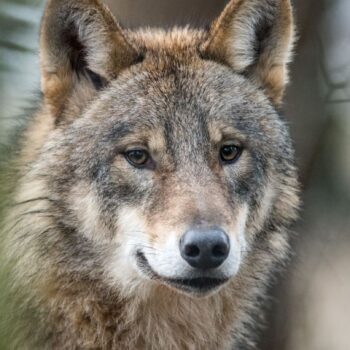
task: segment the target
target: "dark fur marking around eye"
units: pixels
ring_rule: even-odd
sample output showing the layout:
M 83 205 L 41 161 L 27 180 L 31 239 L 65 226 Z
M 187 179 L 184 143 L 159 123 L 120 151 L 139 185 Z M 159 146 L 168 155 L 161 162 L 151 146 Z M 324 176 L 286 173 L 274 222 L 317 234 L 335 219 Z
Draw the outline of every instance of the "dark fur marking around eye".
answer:
M 141 62 L 145 59 L 145 55 L 144 53 L 140 53 L 136 58 L 134 62 L 133 61 L 132 65 L 137 65 L 135 64 L 143 63 Z

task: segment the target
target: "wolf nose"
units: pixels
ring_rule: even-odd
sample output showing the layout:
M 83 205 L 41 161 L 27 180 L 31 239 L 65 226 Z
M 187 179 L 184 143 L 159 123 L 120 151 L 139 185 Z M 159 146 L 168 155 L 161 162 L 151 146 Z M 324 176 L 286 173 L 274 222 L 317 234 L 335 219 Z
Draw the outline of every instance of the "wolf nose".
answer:
M 218 228 L 199 228 L 197 229 L 192 229 L 186 232 L 180 239 L 180 252 L 183 259 L 190 265 L 195 268 L 205 269 L 216 268 L 220 266 L 227 258 L 230 250 L 230 242 L 229 238 L 225 232 Z

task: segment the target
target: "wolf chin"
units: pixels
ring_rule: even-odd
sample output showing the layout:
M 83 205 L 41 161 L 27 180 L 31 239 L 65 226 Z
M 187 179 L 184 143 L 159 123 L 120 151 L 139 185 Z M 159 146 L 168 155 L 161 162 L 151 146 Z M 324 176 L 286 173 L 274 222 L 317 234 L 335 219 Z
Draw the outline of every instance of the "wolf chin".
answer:
M 9 349 L 117 349 L 132 350 L 240 349 L 254 347 L 256 328 L 261 322 L 260 310 L 265 290 L 272 275 L 288 255 L 288 228 L 295 219 L 298 207 L 298 184 L 291 141 L 286 123 L 279 114 L 293 44 L 294 30 L 290 0 L 232 0 L 208 30 L 177 28 L 167 31 L 151 29 L 123 30 L 100 0 L 52 0 L 47 3 L 41 26 L 40 49 L 42 101 L 20 140 L 20 149 L 13 163 L 17 174 L 2 228 L 2 266 L 6 266 L 12 321 L 3 315 L 2 329 L 10 328 Z

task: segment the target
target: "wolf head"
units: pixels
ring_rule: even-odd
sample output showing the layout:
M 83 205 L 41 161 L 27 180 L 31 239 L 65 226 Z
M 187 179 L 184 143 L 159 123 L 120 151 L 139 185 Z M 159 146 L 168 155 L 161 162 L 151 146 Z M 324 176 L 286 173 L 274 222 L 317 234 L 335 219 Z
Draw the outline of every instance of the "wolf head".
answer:
M 286 228 L 294 218 L 298 202 L 292 148 L 286 125 L 277 112 L 287 79 L 287 68 L 293 41 L 293 24 L 290 0 L 232 0 L 208 31 L 186 29 L 125 31 L 121 29 L 108 9 L 98 0 L 50 0 L 47 6 L 41 29 L 41 67 L 45 117 L 40 121 L 49 125 L 18 191 L 18 201 L 32 204 L 32 217 L 25 230 L 37 236 L 34 251 L 53 268 L 64 266 L 66 272 L 92 280 L 100 280 L 127 293 L 161 287 L 196 295 L 213 293 L 229 281 L 233 283 L 243 268 L 262 250 L 276 258 L 284 255 L 286 248 Z M 47 213 L 45 223 L 35 215 Z M 41 127 L 37 119 L 34 129 Z

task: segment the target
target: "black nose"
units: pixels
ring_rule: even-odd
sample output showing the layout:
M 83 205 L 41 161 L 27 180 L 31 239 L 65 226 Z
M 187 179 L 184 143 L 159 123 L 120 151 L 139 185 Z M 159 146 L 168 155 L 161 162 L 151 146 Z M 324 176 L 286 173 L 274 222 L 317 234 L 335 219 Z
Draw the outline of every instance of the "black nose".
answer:
M 225 232 L 218 228 L 198 228 L 187 231 L 180 239 L 180 249 L 181 255 L 188 263 L 190 265 L 195 268 L 206 269 L 219 267 L 227 258 L 230 250 L 230 243 L 229 238 Z

